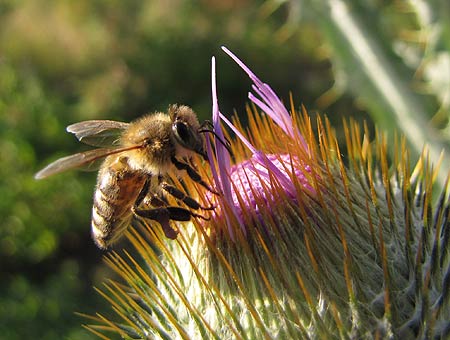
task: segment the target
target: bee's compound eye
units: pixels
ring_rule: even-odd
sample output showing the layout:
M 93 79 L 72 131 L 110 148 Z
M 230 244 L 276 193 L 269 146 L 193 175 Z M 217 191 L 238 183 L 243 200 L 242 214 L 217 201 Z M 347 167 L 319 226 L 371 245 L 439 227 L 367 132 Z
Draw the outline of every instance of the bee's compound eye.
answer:
M 174 131 L 176 136 L 180 143 L 185 145 L 189 145 L 192 138 L 192 135 L 189 130 L 185 123 L 179 122 L 178 122 L 174 124 Z
M 199 136 L 195 132 L 186 122 L 178 121 L 172 125 L 172 130 L 175 138 L 180 145 L 188 149 L 196 151 L 202 148 L 202 141 Z
M 182 122 L 178 122 L 174 123 L 172 128 L 175 137 L 178 142 L 179 143 L 184 147 L 192 150 L 196 150 L 198 142 L 196 137 L 193 133 L 192 131 L 186 123 Z

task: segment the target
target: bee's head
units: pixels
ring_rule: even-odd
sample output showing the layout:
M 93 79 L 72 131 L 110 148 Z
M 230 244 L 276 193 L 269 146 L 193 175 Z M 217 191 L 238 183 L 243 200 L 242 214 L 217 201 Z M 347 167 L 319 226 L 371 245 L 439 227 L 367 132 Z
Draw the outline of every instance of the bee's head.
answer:
M 206 155 L 204 139 L 200 132 L 201 128 L 196 115 L 192 109 L 186 106 L 171 105 L 169 109 L 169 113 L 172 123 L 172 132 L 175 139 L 181 146 L 189 150 L 191 150 L 201 155 L 207 161 L 207 155 Z

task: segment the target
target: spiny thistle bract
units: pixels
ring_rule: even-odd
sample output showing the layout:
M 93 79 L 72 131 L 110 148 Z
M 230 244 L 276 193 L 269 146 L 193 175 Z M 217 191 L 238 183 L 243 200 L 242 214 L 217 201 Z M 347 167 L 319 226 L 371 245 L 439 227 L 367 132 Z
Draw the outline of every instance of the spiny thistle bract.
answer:
M 236 118 L 229 125 L 239 138 L 232 138 L 222 130 L 215 87 L 215 68 L 213 59 L 213 120 L 216 136 L 229 141 L 234 164 L 224 146 L 216 140 L 215 151 L 209 150 L 211 167 L 199 168 L 203 177 L 212 179 L 210 184 L 222 192 L 220 196 L 209 194 L 189 181 L 179 184 L 206 206 L 212 203 L 217 206 L 207 221 L 195 219 L 190 223 L 177 225 L 180 232 L 176 241 L 165 239 L 159 227 L 141 222 L 127 234 L 134 250 L 120 254 L 113 252 L 107 256 L 107 263 L 124 282 L 109 280 L 99 291 L 111 304 L 116 316 L 106 318 L 102 313 L 90 317 L 91 323 L 86 328 L 105 340 L 116 333 L 127 339 L 382 339 L 386 338 L 419 339 L 448 338 L 450 334 L 450 209 L 448 185 L 433 199 L 433 182 L 438 170 L 430 166 L 425 151 L 415 167 L 411 167 L 405 139 L 395 144 L 393 156 L 389 158 L 386 137 L 378 131 L 371 142 L 367 126 L 361 127 L 352 120 L 345 122 L 346 154 L 345 160 L 328 120 L 319 117 L 313 125 L 305 110 L 297 113 L 292 103 L 290 115 L 270 87 L 262 82 L 230 52 L 225 50 L 249 75 L 255 84 L 253 89 L 261 99 L 250 93 L 250 100 L 257 105 L 248 108 L 249 127 L 245 130 Z

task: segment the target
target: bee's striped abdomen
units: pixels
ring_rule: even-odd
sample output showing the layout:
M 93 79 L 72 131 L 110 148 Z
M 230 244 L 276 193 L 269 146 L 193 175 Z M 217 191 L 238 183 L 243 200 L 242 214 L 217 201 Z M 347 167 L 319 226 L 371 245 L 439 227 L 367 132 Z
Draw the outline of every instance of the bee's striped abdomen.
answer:
M 92 211 L 92 223 L 91 221 L 93 239 L 100 248 L 107 248 L 121 236 L 131 222 L 132 214 L 132 208 L 145 182 L 145 177 L 142 173 L 130 170 L 126 165 L 125 160 L 117 160 L 112 166 L 104 165 L 99 173 L 97 185 L 94 195 L 94 199 Z

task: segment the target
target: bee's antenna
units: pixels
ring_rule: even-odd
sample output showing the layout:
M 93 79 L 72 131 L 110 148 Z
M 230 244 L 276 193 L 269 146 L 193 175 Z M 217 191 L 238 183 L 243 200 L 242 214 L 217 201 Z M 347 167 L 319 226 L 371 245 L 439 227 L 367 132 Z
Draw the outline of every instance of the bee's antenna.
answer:
M 231 145 L 228 139 L 225 138 L 225 142 L 217 135 L 213 129 L 213 126 L 211 122 L 209 121 L 204 121 L 201 126 L 201 128 L 197 131 L 200 133 L 210 133 L 215 136 L 216 139 L 226 148 L 230 155 L 232 155 L 231 146 Z

